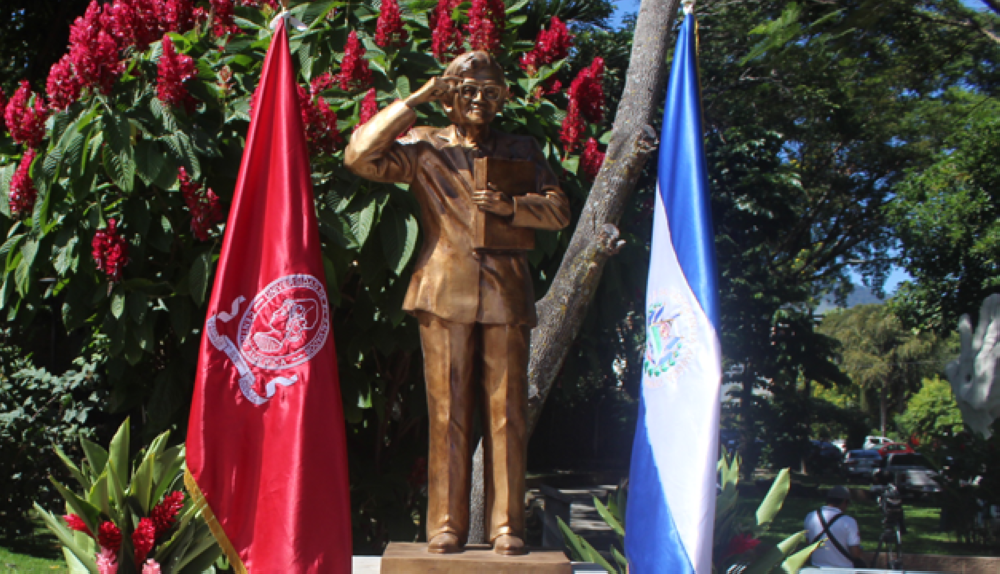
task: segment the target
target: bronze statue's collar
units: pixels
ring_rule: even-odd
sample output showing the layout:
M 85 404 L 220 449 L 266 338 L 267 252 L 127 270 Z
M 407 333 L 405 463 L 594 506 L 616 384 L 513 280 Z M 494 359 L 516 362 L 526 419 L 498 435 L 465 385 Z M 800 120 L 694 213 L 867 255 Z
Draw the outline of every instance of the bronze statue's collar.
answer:
M 463 145 L 463 139 L 457 132 L 457 127 L 453 124 L 445 128 L 441 129 L 436 133 L 438 138 L 447 142 L 444 147 L 453 146 L 460 147 L 464 147 L 468 149 L 476 149 L 482 152 L 486 155 L 493 155 L 496 149 L 497 139 L 497 131 L 491 128 L 486 139 L 477 145 L 470 147 Z

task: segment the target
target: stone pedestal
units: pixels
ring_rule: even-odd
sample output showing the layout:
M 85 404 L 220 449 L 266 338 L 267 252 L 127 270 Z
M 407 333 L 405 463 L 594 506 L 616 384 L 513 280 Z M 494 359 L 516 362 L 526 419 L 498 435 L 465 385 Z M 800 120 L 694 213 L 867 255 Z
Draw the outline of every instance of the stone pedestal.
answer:
M 528 554 L 521 556 L 502 556 L 497 554 L 487 545 L 467 545 L 463 552 L 451 554 L 428 554 L 426 543 L 390 543 L 382 557 L 381 574 L 572 574 L 573 570 L 570 562 L 561 551 L 549 549 L 532 549 Z

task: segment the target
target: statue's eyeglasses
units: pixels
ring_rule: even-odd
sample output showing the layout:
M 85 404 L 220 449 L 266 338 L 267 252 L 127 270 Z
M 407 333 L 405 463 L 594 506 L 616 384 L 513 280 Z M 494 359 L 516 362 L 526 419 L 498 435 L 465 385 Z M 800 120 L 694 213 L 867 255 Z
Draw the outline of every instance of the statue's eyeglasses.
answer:
M 495 84 L 485 84 L 469 80 L 462 80 L 456 87 L 461 97 L 467 100 L 474 100 L 481 92 L 483 99 L 494 102 L 499 101 L 503 98 L 504 90 L 502 86 Z M 450 79 L 458 80 L 458 78 L 445 78 Z

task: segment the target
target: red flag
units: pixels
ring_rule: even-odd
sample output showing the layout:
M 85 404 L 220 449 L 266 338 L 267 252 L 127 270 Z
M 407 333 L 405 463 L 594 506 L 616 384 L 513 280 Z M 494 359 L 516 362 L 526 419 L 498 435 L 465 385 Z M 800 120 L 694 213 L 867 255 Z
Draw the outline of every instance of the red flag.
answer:
M 203 333 L 187 440 L 187 484 L 194 497 L 207 503 L 206 520 L 238 573 L 349 573 L 351 568 L 351 530 L 345 435 L 334 346 L 310 176 L 309 156 L 298 105 L 296 76 L 292 65 L 284 22 L 278 25 L 265 61 Z

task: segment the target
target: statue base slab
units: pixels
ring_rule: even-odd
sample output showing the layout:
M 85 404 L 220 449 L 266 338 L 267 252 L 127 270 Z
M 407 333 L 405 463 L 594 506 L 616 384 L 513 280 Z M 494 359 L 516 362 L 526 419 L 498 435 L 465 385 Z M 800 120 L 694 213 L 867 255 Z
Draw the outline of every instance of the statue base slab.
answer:
M 529 549 L 529 553 L 519 556 L 503 556 L 495 553 L 489 545 L 467 545 L 463 552 L 448 554 L 434 554 L 427 552 L 427 543 L 403 543 L 393 542 L 388 545 L 381 561 L 381 574 L 572 574 L 573 570 L 571 564 L 562 551 L 553 549 Z

